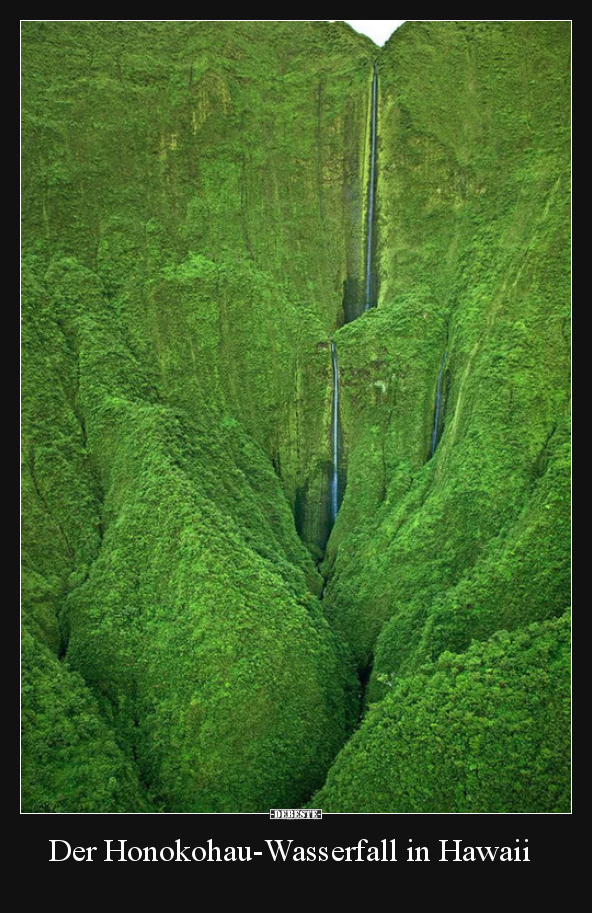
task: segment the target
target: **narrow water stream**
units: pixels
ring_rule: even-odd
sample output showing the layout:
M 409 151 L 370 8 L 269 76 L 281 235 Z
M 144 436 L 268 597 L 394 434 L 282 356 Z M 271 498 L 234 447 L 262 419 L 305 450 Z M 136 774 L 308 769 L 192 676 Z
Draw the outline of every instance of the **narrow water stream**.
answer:
M 368 201 L 366 243 L 365 295 L 364 311 L 369 310 L 373 306 L 372 281 L 372 276 L 374 257 L 374 230 L 375 208 L 376 174 L 376 150 L 377 128 L 377 105 L 378 85 L 377 66 L 374 62 L 373 73 L 371 107 L 371 137 L 370 160 L 370 171 L 368 193 Z

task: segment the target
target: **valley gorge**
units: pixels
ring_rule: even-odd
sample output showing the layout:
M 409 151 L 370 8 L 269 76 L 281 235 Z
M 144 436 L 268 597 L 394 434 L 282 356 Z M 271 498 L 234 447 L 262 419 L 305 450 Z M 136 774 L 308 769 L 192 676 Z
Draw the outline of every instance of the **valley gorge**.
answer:
M 570 806 L 570 251 L 570 28 L 568 22 L 406 21 L 381 49 L 342 22 L 201 21 L 23 22 L 22 510 L 22 809 L 28 812 L 256 812 L 311 805 L 329 812 L 567 812 Z

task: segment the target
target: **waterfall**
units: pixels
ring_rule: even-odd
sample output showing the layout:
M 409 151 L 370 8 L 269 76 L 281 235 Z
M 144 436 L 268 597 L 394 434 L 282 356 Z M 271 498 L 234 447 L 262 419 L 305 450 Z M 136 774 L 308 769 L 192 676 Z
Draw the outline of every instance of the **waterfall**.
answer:
M 365 284 L 365 301 L 364 310 L 367 311 L 372 305 L 372 273 L 375 195 L 376 175 L 376 145 L 377 123 L 377 95 L 378 87 L 377 66 L 374 62 L 371 105 L 371 138 L 370 161 L 370 172 L 368 196 L 367 230 Z
M 370 172 L 369 176 L 366 239 L 365 283 L 364 296 L 364 311 L 369 310 L 373 305 L 372 282 L 373 276 L 376 169 L 377 121 L 378 87 L 377 65 L 375 61 L 373 68 L 371 99 L 370 140 Z M 334 526 L 340 505 L 341 494 L 339 486 L 340 442 L 339 413 L 339 391 L 340 384 L 338 359 L 335 344 L 331 339 L 332 373 L 333 390 L 332 401 L 331 436 L 332 462 L 330 485 L 330 526 Z
M 334 342 L 331 340 L 332 369 L 333 385 L 332 414 L 331 432 L 332 450 L 331 501 L 331 524 L 335 523 L 339 507 L 339 388 L 339 368 L 336 348 Z
M 444 351 L 437 379 L 436 398 L 434 420 L 429 457 L 431 458 L 435 451 L 438 441 L 442 396 L 442 384 L 446 355 Z

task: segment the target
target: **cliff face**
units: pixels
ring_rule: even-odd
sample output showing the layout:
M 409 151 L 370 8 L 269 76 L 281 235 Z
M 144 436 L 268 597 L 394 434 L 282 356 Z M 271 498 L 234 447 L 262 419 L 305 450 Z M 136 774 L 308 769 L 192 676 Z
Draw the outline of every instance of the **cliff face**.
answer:
M 569 32 L 563 23 L 406 23 L 381 51 L 340 23 L 28 23 L 23 25 L 23 589 L 27 632 L 25 707 L 26 811 L 127 810 L 244 811 L 303 804 L 320 785 L 356 718 L 354 672 L 374 668 L 368 697 L 377 702 L 330 776 L 322 801 L 333 809 L 414 810 L 413 787 L 382 786 L 376 807 L 372 774 L 383 751 L 397 750 L 397 713 L 420 674 L 425 682 L 410 705 L 421 720 L 433 689 L 459 683 L 450 652 L 465 654 L 500 675 L 508 654 L 518 664 L 506 692 L 513 708 L 528 685 L 522 656 L 535 656 L 550 688 L 566 669 L 558 659 L 546 673 L 539 639 L 556 658 L 566 639 L 556 621 L 568 600 L 568 280 Z M 358 310 L 363 285 L 370 86 L 376 55 L 379 75 L 377 222 L 379 306 L 335 333 L 341 376 L 341 432 L 348 473 L 345 497 L 321 567 L 329 581 L 324 601 L 318 568 L 329 531 L 332 377 L 329 336 Z M 518 798 L 490 775 L 472 810 L 563 810 L 565 788 L 551 795 L 540 783 L 566 781 L 564 698 L 551 719 L 531 709 L 533 741 L 515 758 L 538 784 Z M 446 352 L 437 452 L 429 460 L 437 379 Z M 473 714 L 487 718 L 479 675 L 467 696 Z M 551 726 L 562 734 L 547 766 L 538 763 Z M 80 768 L 89 783 L 111 782 L 109 792 L 90 786 L 81 809 Z M 46 733 L 69 720 L 57 750 Z M 42 781 L 34 777 L 44 751 L 52 757 Z M 441 810 L 466 810 L 448 796 Z M 407 778 L 422 767 L 409 754 Z

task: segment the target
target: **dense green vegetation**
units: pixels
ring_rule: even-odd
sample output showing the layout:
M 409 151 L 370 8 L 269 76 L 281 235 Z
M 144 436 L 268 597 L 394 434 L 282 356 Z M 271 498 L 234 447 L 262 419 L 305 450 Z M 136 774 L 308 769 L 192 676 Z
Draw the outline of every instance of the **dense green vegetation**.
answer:
M 40 22 L 23 22 L 23 809 L 27 811 L 256 811 L 315 802 L 331 811 L 565 811 L 569 809 L 569 658 L 565 612 L 569 604 L 569 23 L 560 22 L 407 22 L 381 50 L 340 22 Z M 377 224 L 378 307 L 351 322 L 361 306 L 372 61 L 379 72 Z M 345 496 L 328 543 L 332 334 L 339 352 Z M 443 419 L 438 448 L 429 460 L 437 376 L 445 352 Z M 368 685 L 359 729 L 357 673 Z
M 487 643 L 475 643 L 463 655 L 445 651 L 433 665 L 393 682 L 387 696 L 370 710 L 360 731 L 351 739 L 329 774 L 326 786 L 314 798 L 315 805 L 327 811 L 354 812 L 362 808 L 371 812 L 503 812 L 559 812 L 569 810 L 569 743 L 563 736 L 569 725 L 569 619 L 563 618 L 511 632 L 499 631 Z

